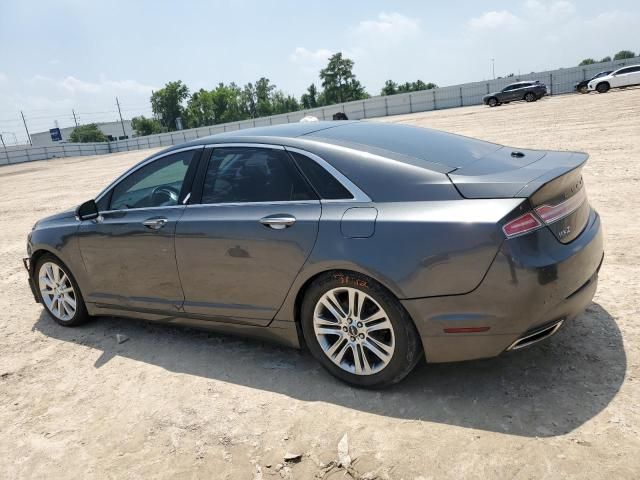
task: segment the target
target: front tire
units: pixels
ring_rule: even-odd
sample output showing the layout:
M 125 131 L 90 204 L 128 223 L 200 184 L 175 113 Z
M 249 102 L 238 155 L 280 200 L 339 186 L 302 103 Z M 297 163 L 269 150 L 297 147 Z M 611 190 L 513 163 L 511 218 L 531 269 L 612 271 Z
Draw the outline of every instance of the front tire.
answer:
M 44 254 L 36 263 L 34 271 L 35 283 L 38 289 L 39 301 L 58 324 L 69 327 L 79 325 L 88 320 L 89 316 L 79 288 L 69 269 L 57 258 L 50 254 Z
M 538 99 L 537 98 L 535 94 L 531 92 L 529 92 L 524 96 L 524 100 L 529 103 L 534 102 Z
M 397 383 L 410 373 L 423 354 L 419 336 L 411 319 L 398 300 L 385 288 L 372 279 L 360 274 L 349 272 L 330 272 L 317 278 L 307 290 L 302 304 L 301 315 L 303 334 L 308 348 L 321 365 L 333 375 L 354 386 L 368 388 L 381 388 Z
M 607 82 L 600 82 L 596 87 L 597 92 L 600 93 L 605 93 L 609 91 L 610 87 L 609 83 Z
M 579 91 L 581 94 L 585 94 L 589 93 L 588 87 L 586 85 L 579 87 Z
M 488 104 L 490 107 L 494 107 L 499 105 L 497 98 L 493 97 L 488 100 Z

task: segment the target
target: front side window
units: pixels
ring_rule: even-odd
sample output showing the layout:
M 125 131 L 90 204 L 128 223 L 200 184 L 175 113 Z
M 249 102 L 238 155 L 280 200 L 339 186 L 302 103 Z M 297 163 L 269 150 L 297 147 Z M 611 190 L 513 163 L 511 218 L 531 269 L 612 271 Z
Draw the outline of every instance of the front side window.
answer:
M 181 196 L 187 171 L 194 156 L 195 149 L 166 156 L 154 161 L 132 173 L 114 187 L 111 197 L 110 210 L 118 210 L 136 208 L 145 208 L 177 205 Z
M 293 164 L 285 151 L 276 149 L 253 147 L 224 147 L 214 149 L 211 156 L 205 177 L 202 198 L 203 204 L 224 203 L 270 202 L 281 201 L 300 201 L 316 199 L 315 194 Z

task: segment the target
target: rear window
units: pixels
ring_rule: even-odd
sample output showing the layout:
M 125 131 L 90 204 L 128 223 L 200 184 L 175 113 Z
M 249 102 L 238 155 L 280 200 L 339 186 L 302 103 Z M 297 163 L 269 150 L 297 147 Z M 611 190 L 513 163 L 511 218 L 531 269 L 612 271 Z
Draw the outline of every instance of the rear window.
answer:
M 322 199 L 352 199 L 353 196 L 346 188 L 318 163 L 304 155 L 294 152 L 290 152 L 296 163 L 299 168 Z

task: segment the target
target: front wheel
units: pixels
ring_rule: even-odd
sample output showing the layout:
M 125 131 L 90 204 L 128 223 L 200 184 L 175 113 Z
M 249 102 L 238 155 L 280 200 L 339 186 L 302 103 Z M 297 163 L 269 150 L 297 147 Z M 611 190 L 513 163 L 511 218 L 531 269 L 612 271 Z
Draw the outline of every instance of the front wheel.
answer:
M 589 92 L 588 87 L 589 86 L 585 85 L 579 88 L 579 92 L 582 94 L 587 94 Z
M 488 100 L 488 104 L 490 107 L 494 107 L 499 105 L 497 98 L 493 97 Z
M 76 326 L 86 321 L 89 317 L 79 288 L 69 269 L 58 259 L 52 255 L 46 253 L 36 263 L 34 272 L 36 284 L 38 287 L 39 299 L 47 311 L 58 324 L 65 326 Z
M 422 356 L 421 342 L 411 319 L 400 303 L 389 291 L 373 280 L 365 276 L 348 272 L 337 272 L 323 275 L 313 282 L 306 293 L 302 306 L 302 324 L 305 341 L 313 356 L 333 375 L 355 386 L 369 388 L 380 388 L 399 382 L 410 372 Z
M 527 102 L 535 102 L 537 99 L 536 95 L 534 93 L 530 92 L 524 96 L 524 100 Z

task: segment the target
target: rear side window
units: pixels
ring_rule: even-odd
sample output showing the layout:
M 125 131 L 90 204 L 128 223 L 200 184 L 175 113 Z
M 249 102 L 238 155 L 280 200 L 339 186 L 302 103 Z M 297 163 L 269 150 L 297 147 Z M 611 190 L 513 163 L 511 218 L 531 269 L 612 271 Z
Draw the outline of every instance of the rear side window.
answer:
M 352 199 L 353 195 L 337 180 L 319 164 L 310 158 L 297 152 L 290 152 L 297 165 L 322 199 Z
M 271 202 L 280 201 L 299 201 L 316 199 L 314 192 L 292 163 L 285 151 L 276 149 L 247 147 L 214 148 L 206 173 L 202 197 L 202 204 L 223 203 Z

